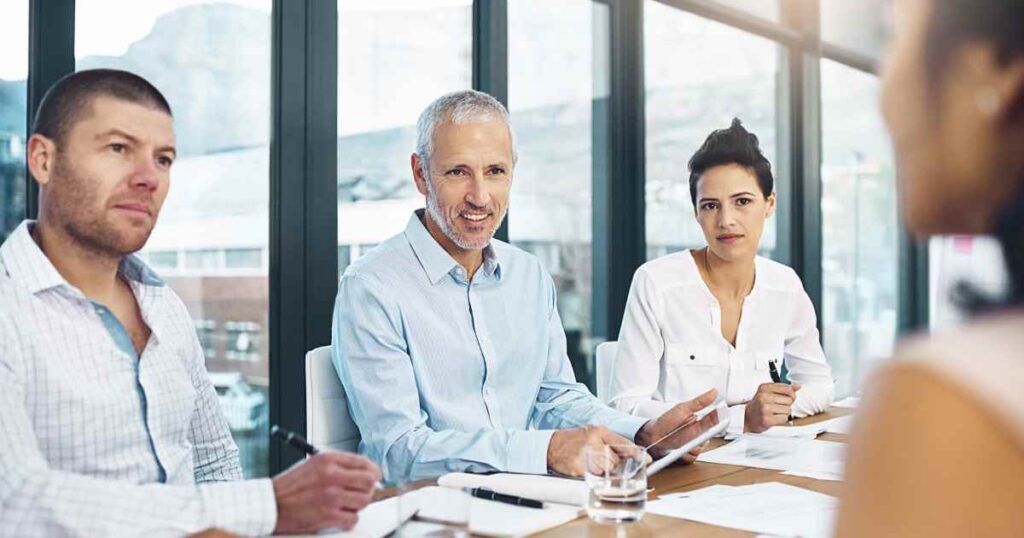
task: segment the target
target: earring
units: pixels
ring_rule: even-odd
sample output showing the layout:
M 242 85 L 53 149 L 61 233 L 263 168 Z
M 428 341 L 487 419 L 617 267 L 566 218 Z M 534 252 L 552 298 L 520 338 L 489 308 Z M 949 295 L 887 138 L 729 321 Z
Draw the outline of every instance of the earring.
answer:
M 976 105 L 980 113 L 989 118 L 993 118 L 999 110 L 1001 105 L 1001 100 L 997 91 L 991 86 L 984 86 L 977 89 L 974 96 Z

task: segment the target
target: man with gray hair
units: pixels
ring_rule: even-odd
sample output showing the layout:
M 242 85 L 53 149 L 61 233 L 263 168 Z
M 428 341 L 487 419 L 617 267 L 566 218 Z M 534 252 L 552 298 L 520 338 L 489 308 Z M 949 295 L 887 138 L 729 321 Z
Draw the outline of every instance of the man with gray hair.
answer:
M 411 215 L 404 232 L 384 242 L 349 267 L 341 278 L 334 315 L 332 354 L 362 438 L 359 450 L 378 463 L 387 481 L 394 484 L 455 471 L 583 474 L 582 447 L 654 442 L 668 434 L 717 397 L 713 391 L 679 405 L 653 421 L 610 410 L 575 381 L 568 357 L 553 282 L 535 257 L 493 237 L 507 210 L 516 154 L 507 110 L 488 94 L 469 90 L 448 94 L 428 105 L 417 122 L 417 148 L 411 159 L 412 176 L 427 206 Z M 656 456 L 693 438 L 696 428 L 685 428 L 653 449 Z

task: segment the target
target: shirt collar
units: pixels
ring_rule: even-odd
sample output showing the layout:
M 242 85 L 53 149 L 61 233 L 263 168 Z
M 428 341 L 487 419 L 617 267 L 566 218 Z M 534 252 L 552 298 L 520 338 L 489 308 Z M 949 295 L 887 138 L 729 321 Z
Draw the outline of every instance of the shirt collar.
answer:
M 404 233 L 429 280 L 433 284 L 437 284 L 444 276 L 452 273 L 461 267 L 430 234 L 422 220 L 424 209 L 418 209 L 411 215 Z M 492 244 L 488 244 L 483 250 L 483 264 L 481 268 L 484 274 L 494 277 L 499 280 L 501 276 L 500 264 Z
M 26 288 L 32 294 L 60 286 L 72 287 L 60 274 L 32 237 L 31 233 L 36 221 L 27 219 L 22 222 L 0 247 L 0 260 L 11 280 Z M 166 284 L 134 254 L 123 258 L 119 267 L 119 273 L 129 280 L 138 282 L 148 286 L 161 287 Z

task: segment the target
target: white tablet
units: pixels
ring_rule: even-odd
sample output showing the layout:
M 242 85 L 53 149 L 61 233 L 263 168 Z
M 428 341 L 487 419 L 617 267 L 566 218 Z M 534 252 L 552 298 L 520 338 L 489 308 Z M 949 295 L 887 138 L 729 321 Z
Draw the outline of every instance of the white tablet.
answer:
M 670 465 L 692 450 L 725 430 L 729 423 L 729 416 L 726 408 L 715 403 L 695 413 L 696 421 L 683 428 L 683 432 L 689 429 L 694 429 L 695 437 L 669 452 L 647 467 L 647 475 L 651 476 Z

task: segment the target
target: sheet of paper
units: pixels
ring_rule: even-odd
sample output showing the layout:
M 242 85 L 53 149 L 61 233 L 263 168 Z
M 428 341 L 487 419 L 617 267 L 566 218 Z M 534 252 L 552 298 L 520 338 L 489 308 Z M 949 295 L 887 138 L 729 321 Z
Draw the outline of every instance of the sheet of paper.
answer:
M 861 397 L 855 396 L 850 396 L 831 404 L 836 407 L 855 409 L 858 405 Z
M 853 418 L 852 414 L 811 424 L 799 426 L 776 426 L 758 434 L 748 433 L 736 433 L 727 435 L 725 440 L 733 440 L 745 436 L 785 438 L 799 438 L 812 439 L 823 433 L 835 433 L 848 434 Z
M 770 482 L 734 487 L 727 493 L 721 491 L 708 495 L 692 495 L 688 497 L 662 498 L 647 504 L 647 512 L 747 531 L 778 536 L 799 536 L 805 538 L 827 537 L 831 535 L 838 501 L 833 497 L 782 483 Z
M 448 473 L 438 478 L 438 486 L 458 488 L 471 487 L 483 487 L 496 492 L 549 502 L 574 505 L 584 505 L 588 494 L 587 486 L 582 480 L 550 476 L 509 473 L 482 474 L 460 473 Z
M 846 444 L 837 442 L 812 440 L 801 438 L 779 438 L 745 435 L 725 446 L 703 453 L 698 457 L 698 461 L 785 471 L 817 472 L 838 475 L 842 475 L 846 454 Z
M 342 531 L 338 529 L 329 529 L 314 535 L 300 535 L 296 538 L 382 538 L 396 529 L 398 525 L 399 498 L 393 497 L 373 503 L 359 513 L 359 519 L 356 527 L 349 531 Z M 403 512 L 402 519 L 404 521 L 410 518 L 417 508 L 411 503 L 403 502 L 401 507 Z
M 583 513 L 581 506 L 547 502 L 544 509 L 527 508 L 473 497 L 470 501 L 470 530 L 475 535 L 497 537 L 515 537 L 528 535 L 572 521 Z M 432 486 L 413 492 L 420 496 L 418 501 L 420 509 L 416 516 L 429 520 L 444 520 L 443 512 L 444 508 L 431 504 L 429 500 L 439 495 L 431 495 L 441 486 Z
M 810 478 L 818 480 L 833 481 L 843 481 L 843 475 L 834 473 L 825 472 L 803 471 L 786 471 L 780 474 L 793 476 Z

